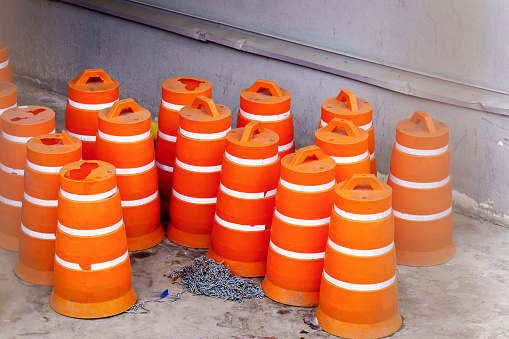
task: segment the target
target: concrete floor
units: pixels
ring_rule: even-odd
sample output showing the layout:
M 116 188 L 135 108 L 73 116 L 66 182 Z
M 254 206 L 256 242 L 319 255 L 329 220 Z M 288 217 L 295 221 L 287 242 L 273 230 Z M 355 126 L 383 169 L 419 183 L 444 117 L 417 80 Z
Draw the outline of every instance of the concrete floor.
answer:
M 72 319 L 58 314 L 50 308 L 48 302 L 52 288 L 33 285 L 18 279 L 12 271 L 18 257 L 16 253 L 0 249 L 0 338 L 19 338 L 23 337 L 44 338 L 162 338 L 236 338 L 243 339 L 263 337 L 276 338 L 335 338 L 312 325 L 315 308 L 301 308 L 282 305 L 265 298 L 258 300 L 248 300 L 243 304 L 184 293 L 182 299 L 167 304 L 152 303 L 146 304 L 151 314 L 123 314 L 105 319 L 91 320 Z M 392 337 L 397 338 L 509 338 L 509 229 L 460 215 L 454 214 L 454 240 L 457 250 L 456 256 L 449 262 L 440 266 L 418 268 L 398 266 L 399 308 L 403 318 L 403 327 Z M 133 285 L 139 299 L 147 299 L 153 297 L 153 292 L 168 289 L 171 294 L 183 291 L 180 286 L 171 282 L 169 275 L 172 270 L 180 268 L 207 252 L 178 246 L 167 240 L 152 249 L 130 253 Z M 18 87 L 18 101 L 19 105 L 38 104 L 53 108 L 57 113 L 57 131 L 63 129 L 63 113 L 65 109 L 65 97 L 34 87 L 16 78 Z

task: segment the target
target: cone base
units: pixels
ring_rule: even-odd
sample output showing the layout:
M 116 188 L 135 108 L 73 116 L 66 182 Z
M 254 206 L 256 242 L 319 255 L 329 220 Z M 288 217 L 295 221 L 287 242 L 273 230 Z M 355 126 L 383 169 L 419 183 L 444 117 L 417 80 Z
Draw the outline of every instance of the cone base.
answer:
M 128 249 L 130 252 L 144 250 L 153 247 L 157 245 L 163 241 L 165 237 L 165 231 L 160 223 L 159 225 L 153 232 L 134 238 L 127 238 Z
M 289 290 L 278 286 L 273 283 L 266 277 L 262 283 L 262 287 L 267 297 L 279 303 L 293 306 L 308 307 L 312 307 L 318 305 L 319 299 L 319 291 L 312 292 L 300 291 Z
M 18 278 L 26 282 L 38 285 L 45 286 L 54 286 L 54 271 L 40 271 L 26 265 L 18 260 L 14 268 L 14 272 Z
M 231 272 L 235 275 L 243 277 L 263 277 L 266 273 L 266 261 L 260 262 L 245 262 L 237 261 L 225 258 L 219 255 L 210 248 L 205 257 L 214 259 L 217 263 L 224 261 L 224 267 L 229 266 Z
M 210 247 L 211 239 L 211 234 L 199 234 L 184 232 L 171 225 L 171 219 L 167 228 L 166 235 L 170 241 L 182 246 L 193 248 L 205 248 L 205 249 Z
M 19 252 L 19 238 L 17 237 L 12 236 L 0 233 L 0 248 L 10 251 L 17 252 Z
M 451 241 L 450 245 L 436 251 L 424 252 L 412 252 L 404 250 L 400 250 L 396 248 L 396 255 L 398 265 L 411 266 L 432 266 L 442 264 L 450 260 L 455 256 L 456 250 L 454 245 Z

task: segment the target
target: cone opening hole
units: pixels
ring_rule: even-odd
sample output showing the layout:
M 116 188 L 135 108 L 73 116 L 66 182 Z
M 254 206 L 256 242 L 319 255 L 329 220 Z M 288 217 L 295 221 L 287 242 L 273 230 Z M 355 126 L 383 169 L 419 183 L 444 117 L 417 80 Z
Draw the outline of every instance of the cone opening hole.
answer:
M 325 108 L 331 109 L 332 107 L 333 106 L 328 106 Z
M 86 84 L 95 83 L 103 83 L 103 79 L 99 76 L 94 76 L 96 77 L 91 77 L 87 80 Z
M 23 120 L 28 118 L 26 117 L 14 117 L 16 118 L 12 118 L 11 121 L 18 121 Z
M 348 133 L 347 133 L 345 128 L 343 127 L 335 127 L 332 131 L 333 133 L 343 135 L 348 135 Z
M 260 88 L 256 93 L 264 94 L 265 95 L 272 96 L 272 95 L 269 88 Z M 254 100 L 259 100 L 259 98 L 255 98 Z
M 121 116 L 123 115 L 127 115 L 133 113 L 134 113 L 134 112 L 131 107 L 127 107 L 122 109 L 119 115 Z
M 40 141 L 45 145 L 50 146 L 54 145 L 59 144 L 61 140 L 58 138 L 41 138 Z
M 30 113 L 34 115 L 34 116 L 45 111 L 45 109 L 41 108 L 37 108 L 39 109 L 35 109 L 31 111 L 27 111 L 27 113 Z
M 359 183 L 355 186 L 354 190 L 366 190 L 373 191 L 373 189 L 369 183 Z M 361 197 L 364 199 L 367 197 Z
M 368 101 L 365 101 L 362 103 L 367 104 L 368 104 Z
M 185 89 L 189 91 L 193 91 L 197 88 L 203 83 L 205 83 L 206 82 L 197 80 L 193 79 L 185 78 L 181 78 L 177 80 L 184 85 L 185 85 Z
M 92 171 L 100 166 L 96 163 L 90 162 L 85 162 L 81 164 L 79 169 L 73 169 L 69 170 L 65 173 L 64 177 L 68 178 L 72 180 L 84 180 L 89 176 Z

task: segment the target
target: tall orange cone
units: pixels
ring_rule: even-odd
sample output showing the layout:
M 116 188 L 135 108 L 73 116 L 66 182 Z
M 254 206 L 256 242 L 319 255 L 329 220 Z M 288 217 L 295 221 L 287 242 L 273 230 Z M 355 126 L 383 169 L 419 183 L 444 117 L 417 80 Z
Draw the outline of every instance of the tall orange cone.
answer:
M 0 41 L 0 81 L 6 81 L 12 83 L 13 81 L 12 71 L 11 66 L 8 55 L 8 46 L 6 42 L 2 41 Z
M 131 270 L 125 229 L 122 214 L 121 200 L 116 184 L 115 167 L 105 162 L 92 160 L 75 162 L 64 166 L 60 172 L 60 189 L 58 199 L 58 226 L 56 234 L 54 273 L 54 288 L 50 300 L 50 305 L 57 313 L 76 318 L 100 318 L 110 316 L 124 312 L 136 303 L 136 295 L 131 284 Z
M 445 123 L 433 119 L 426 113 L 418 110 L 411 118 L 399 122 L 396 127 L 396 141 L 393 148 L 391 159 L 388 183 L 393 188 L 393 201 L 395 221 L 395 238 L 397 259 L 399 264 L 414 266 L 426 266 L 440 264 L 452 259 L 456 253 L 453 238 L 452 191 L 450 173 L 450 152 L 448 144 L 449 128 Z
M 127 236 L 128 247 L 130 251 L 137 251 L 152 247 L 163 241 L 165 236 L 163 227 L 160 222 L 160 205 L 158 189 L 157 172 L 151 128 L 150 111 L 140 107 L 133 99 L 126 99 L 114 103 L 112 107 L 103 110 L 98 114 L 99 122 L 96 146 L 96 158 L 113 164 L 116 168 L 118 186 L 121 198 Z
M 398 308 L 398 297 L 396 275 L 396 257 L 394 245 L 394 223 L 391 205 L 391 188 L 371 174 L 358 174 L 336 186 L 334 207 L 332 213 L 327 247 L 325 253 L 324 267 L 320 292 L 320 300 L 316 315 L 324 331 L 344 338 L 381 338 L 392 334 L 400 328 L 402 323 Z
M 30 139 L 27 144 L 27 159 L 24 178 L 25 182 L 25 190 L 22 205 L 21 231 L 19 237 L 19 257 L 14 271 L 18 277 L 25 281 L 35 284 L 49 286 L 53 286 L 53 273 L 55 250 L 55 236 L 57 225 L 57 216 L 58 194 L 60 186 L 60 170 L 64 165 L 81 160 L 81 141 L 64 131 L 60 134 L 46 134 Z
M 270 235 L 270 230 L 274 208 L 276 191 L 280 170 L 280 163 L 278 153 L 278 146 L 279 138 L 276 133 L 262 127 L 262 123 L 253 121 L 247 124 L 244 128 L 240 128 L 230 131 L 226 136 L 226 149 L 222 164 L 221 180 L 211 238 L 211 247 L 206 255 L 218 262 L 224 261 L 224 265 L 229 267 L 233 274 L 246 277 L 255 277 L 265 275 L 267 253 Z
M 270 243 L 267 260 L 267 273 L 262 285 L 266 296 L 280 303 L 297 306 L 312 306 L 318 304 L 320 283 L 330 218 L 334 195 L 335 177 L 335 161 L 326 155 L 316 145 L 299 149 L 296 153 L 285 156 L 281 163 L 281 176 L 277 190 L 276 203 L 270 238 Z
M 9 82 L 4 81 L 0 81 L 0 116 L 6 111 L 11 108 L 17 107 L 17 87 L 13 84 Z M 1 118 L 0 120 L 0 131 L 1 129 Z
M 156 144 L 155 156 L 158 173 L 159 189 L 161 200 L 161 212 L 165 214 L 169 214 L 169 202 L 171 197 L 172 187 L 172 177 L 174 168 L 176 149 L 176 140 L 179 128 L 179 111 L 186 105 L 191 105 L 196 97 L 202 95 L 211 98 L 212 92 L 212 87 L 210 82 L 203 79 L 191 77 L 176 77 L 165 80 L 162 84 L 162 98 L 159 110 L 158 123 L 158 130 Z

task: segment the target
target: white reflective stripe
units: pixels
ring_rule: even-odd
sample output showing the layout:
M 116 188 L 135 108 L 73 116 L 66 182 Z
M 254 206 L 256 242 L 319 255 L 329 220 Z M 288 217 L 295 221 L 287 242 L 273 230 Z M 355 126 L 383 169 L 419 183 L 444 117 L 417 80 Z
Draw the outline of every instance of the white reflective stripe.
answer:
M 327 190 L 335 186 L 335 179 L 328 183 L 320 185 L 299 185 L 287 182 L 281 178 L 280 177 L 280 181 L 281 185 L 287 188 L 295 191 L 304 192 L 319 192 Z
M 363 130 L 367 130 L 371 128 L 373 125 L 372 121 L 368 122 L 370 123 L 361 126 L 357 126 L 358 128 L 362 128 Z M 328 123 L 326 123 L 323 119 L 320 121 L 321 127 L 324 127 L 328 125 Z
M 265 229 L 265 225 L 245 225 L 233 223 L 226 221 L 222 219 L 216 214 L 215 213 L 215 218 L 218 223 L 223 226 L 227 228 L 228 228 L 241 231 L 264 231 Z
M 53 233 L 44 233 L 33 231 L 27 228 L 21 222 L 21 230 L 28 235 L 34 238 L 42 239 L 47 240 L 55 240 L 56 238 L 55 234 Z
M 288 217 L 282 214 L 276 209 L 275 210 L 275 214 L 280 220 L 290 224 L 302 226 L 318 226 L 328 224 L 330 221 L 330 217 L 325 218 L 321 219 L 310 219 L 312 220 L 304 219 L 300 219 Z
M 129 175 L 142 173 L 151 169 L 156 165 L 155 160 L 153 160 L 153 161 L 146 165 L 140 167 L 134 168 L 116 168 L 116 174 L 119 175 Z
M 162 98 L 161 103 L 165 108 L 176 111 L 180 111 L 185 105 L 181 105 L 173 104 L 165 101 Z
M 395 147 L 400 151 L 409 154 L 419 156 L 430 156 L 439 155 L 444 153 L 447 152 L 449 146 L 447 145 L 441 148 L 437 149 L 425 150 L 409 148 L 401 145 L 399 143 L 395 142 Z
M 158 136 L 161 138 L 170 142 L 176 142 L 177 137 L 175 136 L 168 135 L 164 133 L 159 130 L 158 131 Z
M 95 142 L 96 140 L 96 136 L 94 135 L 82 135 L 74 133 L 68 130 L 67 131 L 68 134 L 77 138 L 82 141 L 91 142 Z
M 375 152 L 374 152 L 370 154 L 370 161 L 374 159 L 375 156 Z
M 69 193 L 61 189 L 60 190 L 60 194 L 65 198 L 71 200 L 83 202 L 87 202 L 98 201 L 106 199 L 112 196 L 117 193 L 118 189 L 117 187 L 116 187 L 111 190 L 107 192 L 97 194 L 87 195 L 81 195 Z
M 93 111 L 97 111 L 111 107 L 114 103 L 118 101 L 120 99 L 116 99 L 115 101 L 109 103 L 99 104 L 85 104 L 76 102 L 70 99 L 68 99 L 68 101 L 69 105 L 75 108 L 83 110 Z
M 60 258 L 59 258 L 57 254 L 55 254 L 55 259 L 57 263 L 66 268 L 76 270 L 82 270 L 79 264 L 73 263 L 68 262 Z
M 334 243 L 329 237 L 328 242 L 329 246 L 335 250 L 341 253 L 348 255 L 360 257 L 370 257 L 375 256 L 382 255 L 389 252 L 394 246 L 394 242 L 385 247 L 376 249 L 368 250 L 362 250 L 347 248 Z
M 11 168 L 4 165 L 0 163 L 0 169 L 7 173 L 14 173 L 18 175 L 24 175 L 24 170 Z
M 0 69 L 7 67 L 9 63 L 9 62 L 8 58 L 7 60 L 1 63 L 0 64 Z
M 136 142 L 144 140 L 152 136 L 152 134 L 151 130 L 149 130 L 143 133 L 138 135 L 128 136 L 120 136 L 110 135 L 98 130 L 98 136 L 103 139 L 108 141 L 121 143 L 125 143 Z
M 332 284 L 338 287 L 349 290 L 356 291 L 375 291 L 383 289 L 392 285 L 396 280 L 396 274 L 390 279 L 384 282 L 373 284 L 356 284 L 344 282 L 336 279 L 327 274 L 327 273 L 324 269 L 323 273 L 326 280 Z
M 190 132 L 185 130 L 180 127 L 179 132 L 186 137 L 198 140 L 212 140 L 217 139 L 224 138 L 226 135 L 231 129 L 231 127 L 221 132 L 215 133 L 198 133 Z
M 124 207 L 131 207 L 143 205 L 153 201 L 154 200 L 158 197 L 158 191 L 155 192 L 155 193 L 145 198 L 134 200 L 122 200 L 121 202 L 121 206 Z
M 169 166 L 165 165 L 162 164 L 156 161 L 156 166 L 161 169 L 168 172 L 172 172 L 174 171 L 174 167 Z
M 33 204 L 41 206 L 52 207 L 57 207 L 58 205 L 58 200 L 45 200 L 32 197 L 25 192 L 24 191 L 24 196 L 25 200 Z
M 405 187 L 419 189 L 427 189 L 438 188 L 443 186 L 447 184 L 450 180 L 450 176 L 442 180 L 434 182 L 420 183 L 422 182 L 412 182 L 400 179 L 396 177 L 390 173 L 388 178 L 396 184 Z
M 239 110 L 242 116 L 243 116 L 248 119 L 252 120 L 256 120 L 262 122 L 273 122 L 283 120 L 289 117 L 291 112 L 291 110 L 288 111 L 284 113 L 275 115 L 263 115 L 253 114 L 246 112 L 240 108 Z
M 244 199 L 261 199 L 273 196 L 276 194 L 277 190 L 278 189 L 274 189 L 270 191 L 264 192 L 251 193 L 247 192 L 242 192 L 233 190 L 226 187 L 221 183 L 220 184 L 220 189 L 225 193 L 231 196 Z
M 45 173 L 49 173 L 53 174 L 61 172 L 60 171 L 60 169 L 64 166 L 58 166 L 54 167 L 37 165 L 27 160 L 26 166 L 34 170 Z
M 369 156 L 369 152 L 367 150 L 366 152 L 360 155 L 355 156 L 343 157 L 337 157 L 328 155 L 332 158 L 333 159 L 334 159 L 337 164 L 347 164 L 357 162 L 365 159 Z
M 17 103 L 15 103 L 15 104 L 9 107 L 2 109 L 0 109 L 0 115 L 2 115 L 6 110 L 17 107 Z
M 391 215 L 392 211 L 392 208 L 390 208 L 384 212 L 372 214 L 357 214 L 344 211 L 340 209 L 335 205 L 334 206 L 334 211 L 340 216 L 346 219 L 358 221 L 374 221 L 382 219 L 387 217 Z
M 276 252 L 284 256 L 296 259 L 306 260 L 310 260 L 323 259 L 325 255 L 325 252 L 313 253 L 306 253 L 294 252 L 286 250 L 283 249 L 277 246 L 271 241 L 270 240 L 269 246 Z
M 177 192 L 173 189 L 172 192 L 176 198 L 177 198 L 183 201 L 195 204 L 215 204 L 217 200 L 217 197 L 211 198 L 198 198 L 186 196 L 181 194 Z
M 96 270 L 108 268 L 115 266 L 125 261 L 128 257 L 128 251 L 126 251 L 123 255 L 118 258 L 115 259 L 110 261 L 101 263 L 94 264 L 90 264 L 91 270 Z M 83 270 L 82 269 L 79 264 L 73 263 L 68 262 L 60 258 L 59 258 L 57 254 L 55 254 L 55 259 L 60 265 L 65 267 L 69 269 L 79 270 Z
M 186 164 L 182 162 L 178 159 L 175 159 L 175 163 L 181 168 L 189 171 L 203 173 L 210 173 L 217 172 L 221 171 L 222 166 L 221 165 L 211 166 L 197 166 Z
M 63 225 L 58 220 L 58 227 L 61 231 L 70 235 L 82 237 L 86 237 L 97 236 L 107 234 L 115 231 L 122 227 L 124 224 L 123 218 L 119 222 L 111 226 L 105 227 L 104 228 L 87 230 L 75 229 L 70 228 Z
M 291 142 L 285 145 L 279 146 L 278 147 L 278 152 L 282 152 L 287 150 L 291 148 L 293 146 L 294 142 L 293 139 Z
M 4 204 L 16 207 L 20 207 L 22 206 L 22 202 L 20 201 L 11 200 L 2 196 L 0 196 L 0 203 L 4 203 Z
M 278 161 L 279 155 L 277 154 L 274 156 L 269 158 L 259 159 L 250 159 L 240 158 L 232 155 L 225 151 L 225 158 L 234 163 L 247 166 L 261 166 L 271 164 Z
M 23 137 L 15 136 L 8 134 L 3 131 L 2 132 L 2 136 L 7 140 L 18 143 L 27 143 L 27 141 L 34 137 Z M 55 133 L 55 130 L 53 130 L 44 134 L 50 134 Z
M 416 215 L 408 214 L 396 211 L 394 211 L 394 216 L 398 218 L 413 221 L 431 221 L 443 218 L 443 217 L 448 216 L 451 212 L 452 214 L 452 206 L 446 210 L 442 212 L 434 214 L 426 215 Z

